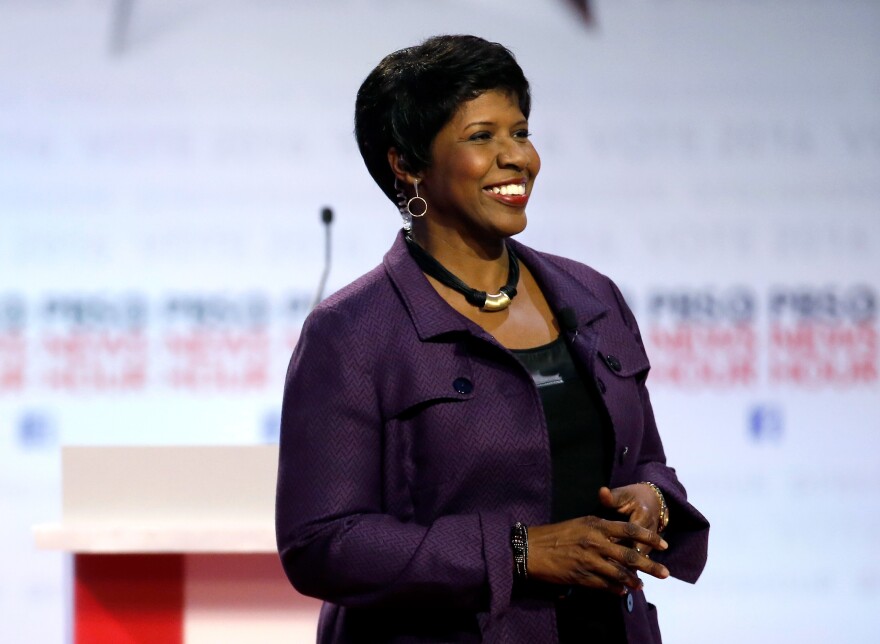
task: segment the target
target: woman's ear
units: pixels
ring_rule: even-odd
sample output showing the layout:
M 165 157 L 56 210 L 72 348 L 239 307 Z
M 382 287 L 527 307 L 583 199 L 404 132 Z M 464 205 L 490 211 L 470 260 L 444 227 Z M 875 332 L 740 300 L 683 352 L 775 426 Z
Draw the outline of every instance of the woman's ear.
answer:
M 393 147 L 388 150 L 388 161 L 393 173 L 398 181 L 411 185 L 421 180 L 421 175 L 410 172 L 410 167 L 403 155 L 398 152 L 396 148 Z

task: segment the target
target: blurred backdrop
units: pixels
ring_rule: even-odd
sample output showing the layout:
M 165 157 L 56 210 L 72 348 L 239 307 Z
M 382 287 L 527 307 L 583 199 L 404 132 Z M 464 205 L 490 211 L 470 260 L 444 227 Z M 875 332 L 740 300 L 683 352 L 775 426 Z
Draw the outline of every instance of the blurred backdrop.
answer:
M 880 563 L 875 542 L 880 526 L 880 395 L 877 300 L 880 283 L 880 4 L 872 0 L 503 0 L 2 0 L 0 12 L 0 642 L 64 642 L 69 628 L 69 565 L 63 556 L 34 550 L 30 525 L 59 518 L 61 444 L 250 444 L 276 441 L 285 366 L 318 283 L 323 259 L 321 207 L 334 208 L 331 292 L 377 264 L 400 226 L 395 209 L 371 182 L 351 137 L 354 93 L 381 56 L 438 32 L 474 33 L 510 46 L 533 84 L 533 140 L 543 159 L 523 242 L 586 262 L 617 280 L 639 319 L 653 366 L 649 385 L 670 461 L 712 524 L 709 564 L 699 584 L 648 582 L 669 642 L 870 642 L 880 631 Z

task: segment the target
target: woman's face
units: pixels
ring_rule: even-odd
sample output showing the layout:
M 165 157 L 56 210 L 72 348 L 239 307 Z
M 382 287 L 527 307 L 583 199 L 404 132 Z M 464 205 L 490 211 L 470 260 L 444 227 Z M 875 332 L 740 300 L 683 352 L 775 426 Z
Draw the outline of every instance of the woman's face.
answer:
M 540 158 L 529 139 L 528 124 L 514 96 L 502 91 L 492 90 L 462 104 L 449 122 L 438 133 L 431 145 L 432 163 L 422 174 L 419 190 L 429 205 L 428 215 L 432 228 L 436 225 L 455 231 L 463 238 L 490 242 L 522 232 L 526 225 L 526 207 L 535 178 L 540 168 Z

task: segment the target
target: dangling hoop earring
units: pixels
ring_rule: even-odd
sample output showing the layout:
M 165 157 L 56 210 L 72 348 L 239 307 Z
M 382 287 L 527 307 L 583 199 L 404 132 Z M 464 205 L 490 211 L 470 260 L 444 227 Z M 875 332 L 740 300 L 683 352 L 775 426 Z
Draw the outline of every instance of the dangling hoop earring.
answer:
M 406 203 L 406 209 L 410 216 L 418 218 L 425 216 L 428 210 L 428 205 L 425 199 L 418 195 L 418 186 L 419 180 L 414 180 L 414 187 L 416 195 L 408 200 Z M 412 206 L 413 202 L 421 202 L 423 208 L 420 213 L 413 212 Z

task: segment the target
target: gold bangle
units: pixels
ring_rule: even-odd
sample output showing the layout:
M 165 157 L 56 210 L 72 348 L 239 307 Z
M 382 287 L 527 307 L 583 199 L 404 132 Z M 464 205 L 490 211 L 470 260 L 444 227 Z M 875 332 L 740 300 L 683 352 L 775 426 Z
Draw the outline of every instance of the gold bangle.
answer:
M 641 483 L 649 486 L 654 491 L 658 498 L 660 504 L 659 521 L 658 533 L 662 533 L 667 527 L 669 520 L 669 510 L 663 494 L 659 487 L 654 483 L 647 481 L 642 481 Z

